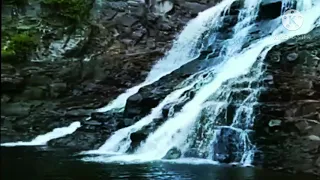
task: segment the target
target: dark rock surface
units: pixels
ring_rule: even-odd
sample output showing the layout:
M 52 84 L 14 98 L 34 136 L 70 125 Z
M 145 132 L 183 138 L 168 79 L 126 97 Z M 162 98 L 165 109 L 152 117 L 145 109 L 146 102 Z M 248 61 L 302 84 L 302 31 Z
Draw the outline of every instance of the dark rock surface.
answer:
M 320 65 L 320 29 L 318 28 L 310 33 L 299 38 L 292 39 L 273 48 L 268 54 L 266 61 L 268 67 L 266 72 L 272 76 L 273 82 L 260 96 L 260 102 L 262 103 L 260 117 L 256 121 L 256 133 L 258 146 L 261 154 L 256 157 L 261 160 L 264 167 L 298 173 L 310 173 L 320 175 L 319 167 L 317 165 L 317 161 L 320 155 L 320 96 L 319 92 L 320 73 L 319 69 Z
M 164 159 L 176 159 L 180 158 L 182 154 L 180 150 L 178 148 L 174 147 L 175 148 L 170 149 L 167 153 L 163 158 Z

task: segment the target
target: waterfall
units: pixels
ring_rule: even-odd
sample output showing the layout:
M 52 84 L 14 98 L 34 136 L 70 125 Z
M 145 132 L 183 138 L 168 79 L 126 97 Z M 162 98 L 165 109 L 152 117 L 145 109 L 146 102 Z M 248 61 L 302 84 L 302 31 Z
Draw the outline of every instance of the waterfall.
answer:
M 156 63 L 152 68 L 144 82 L 134 87 L 129 89 L 124 93 L 119 96 L 108 105 L 97 110 L 99 112 L 104 112 L 113 109 L 124 108 L 127 98 L 136 93 L 137 93 L 140 88 L 153 83 L 158 80 L 162 77 L 168 74 L 177 69 L 183 65 L 189 62 L 199 54 L 200 50 L 197 46 L 202 39 L 202 34 L 210 27 L 215 26 L 219 26 L 221 19 L 220 13 L 228 9 L 235 0 L 228 0 L 220 4 L 205 11 L 200 13 L 196 18 L 191 20 L 186 26 L 179 36 L 174 42 L 172 48 L 167 52 L 165 56 Z
M 213 161 L 239 163 L 245 165 L 251 165 L 255 151 L 255 147 L 250 140 L 250 135 L 255 117 L 254 107 L 257 102 L 257 95 L 262 87 L 259 83 L 262 79 L 264 74 L 263 61 L 271 48 L 287 40 L 284 36 L 291 37 L 308 33 L 319 23 L 320 11 L 319 13 L 320 1 L 312 1 L 312 4 L 308 3 L 301 3 L 297 5 L 305 19 L 303 26 L 299 29 L 295 31 L 289 31 L 285 29 L 281 23 L 280 17 L 275 21 L 269 32 L 265 32 L 261 37 L 251 42 L 249 46 L 245 47 L 244 45 L 249 35 L 250 28 L 254 26 L 254 20 L 258 10 L 257 6 L 251 6 L 261 2 L 258 0 L 246 0 L 244 4 L 244 9 L 241 10 L 238 24 L 235 26 L 233 38 L 224 45 L 224 52 L 220 54 L 222 61 L 214 71 L 215 76 L 208 76 L 198 89 L 193 99 L 184 105 L 181 111 L 175 114 L 170 118 L 155 131 L 149 135 L 143 144 L 132 154 L 121 154 L 125 152 L 115 149 L 119 154 L 111 157 L 101 156 L 84 158 L 85 161 L 112 162 L 116 161 L 127 162 L 141 162 L 146 161 L 161 160 L 171 149 L 175 148 L 182 152 L 182 158 L 196 157 L 204 159 L 205 164 L 209 160 Z M 228 106 L 233 106 L 234 111 L 229 118 L 228 112 Z M 251 12 L 245 9 L 247 7 L 252 7 L 255 11 Z M 252 15 L 248 18 L 243 15 Z M 196 154 L 189 153 L 196 152 Z M 227 2 L 226 0 L 221 3 Z
M 199 14 L 199 16 L 191 21 L 186 27 L 180 35 L 178 39 L 174 44 L 172 50 L 170 50 L 166 57 L 162 59 L 153 67 L 146 80 L 145 83 L 151 83 L 157 80 L 172 68 L 172 66 L 176 69 L 182 65 L 193 56 L 198 53 L 196 49 L 198 42 L 202 35 L 208 28 L 213 27 L 219 26 L 219 23 L 221 23 L 221 16 L 231 5 L 235 0 L 227 0 Z M 127 128 L 121 129 L 116 132 L 108 139 L 104 145 L 97 150 L 86 152 L 89 153 L 100 153 L 114 151 L 123 153 L 127 150 L 130 145 L 130 141 L 128 137 L 131 133 L 141 129 L 144 126 L 152 122 L 152 118 L 154 118 L 154 114 L 159 114 L 165 104 L 161 102 L 153 111 L 150 115 L 142 119 L 137 123 Z M 120 145 L 118 143 L 126 138 L 126 146 Z
M 209 27 L 214 26 L 218 27 L 221 20 L 220 13 L 229 7 L 236 0 L 228 0 L 223 3 L 215 7 L 201 13 L 194 19 L 189 22 L 174 42 L 172 48 L 167 52 L 165 56 L 156 63 L 152 68 L 147 77 L 145 81 L 138 85 L 129 89 L 114 100 L 110 103 L 104 107 L 100 108 L 95 111 L 100 112 L 105 112 L 111 110 L 120 110 L 120 111 L 124 108 L 127 98 L 136 93 L 137 93 L 140 88 L 150 84 L 158 80 L 162 77 L 168 74 L 177 69 L 183 65 L 189 62 L 194 58 L 199 55 L 200 49 L 197 47 L 202 39 L 202 35 Z M 30 142 L 17 142 L 7 143 L 13 146 L 40 145 L 46 144 L 48 141 L 65 136 L 75 131 L 79 126 L 71 125 L 67 127 L 57 128 L 50 132 L 44 135 L 40 135 Z M 53 133 L 57 131 L 61 132 L 59 136 Z M 43 141 L 34 141 L 39 138 Z M 75 122 L 75 124 L 80 124 L 80 122 Z M 42 138 L 49 137 L 45 139 Z M 73 128 L 78 127 L 75 129 Z

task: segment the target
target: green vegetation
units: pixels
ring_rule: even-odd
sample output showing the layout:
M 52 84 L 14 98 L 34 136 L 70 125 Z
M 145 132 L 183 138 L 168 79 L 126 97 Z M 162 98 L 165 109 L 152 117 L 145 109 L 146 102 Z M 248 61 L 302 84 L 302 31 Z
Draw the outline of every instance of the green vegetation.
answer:
M 37 42 L 35 37 L 27 33 L 19 33 L 21 34 L 17 34 L 11 37 L 7 44 L 7 46 L 2 46 L 1 53 L 2 62 L 3 61 L 8 61 L 13 62 L 11 61 L 19 62 L 23 62 L 27 60 L 28 55 L 30 55 L 35 49 L 37 45 Z
M 88 17 L 90 12 L 91 6 L 92 5 L 87 2 L 91 2 L 87 0 L 43 0 L 43 4 L 47 6 L 47 7 L 51 9 L 51 14 L 58 16 L 66 20 L 70 23 L 75 23 L 77 24 L 84 19 Z
M 15 53 L 12 49 L 2 48 L 1 51 L 1 57 L 2 61 L 12 62 L 13 61 L 16 59 L 15 54 Z

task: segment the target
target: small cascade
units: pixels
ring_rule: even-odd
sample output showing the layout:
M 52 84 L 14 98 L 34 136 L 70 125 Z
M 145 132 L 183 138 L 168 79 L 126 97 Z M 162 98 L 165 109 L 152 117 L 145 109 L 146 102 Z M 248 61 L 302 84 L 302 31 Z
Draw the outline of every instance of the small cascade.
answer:
M 99 148 L 100 149 L 84 152 L 82 153 L 85 154 L 109 154 L 120 153 L 124 153 L 129 149 L 131 141 L 130 138 L 130 134 L 140 129 L 144 126 L 150 123 L 156 118 L 160 117 L 161 115 L 162 110 L 165 105 L 178 101 L 185 98 L 182 94 L 193 86 L 191 85 L 184 88 L 175 91 L 166 97 L 157 107 L 153 109 L 151 113 L 133 125 L 119 130 L 114 133 L 105 143 L 104 145 Z
M 37 137 L 29 142 L 21 142 L 23 141 L 8 143 L 4 143 L 0 145 L 2 146 L 12 147 L 17 146 L 37 146 L 46 145 L 46 143 L 53 139 L 59 138 L 65 136 L 74 132 L 80 127 L 80 122 L 73 122 L 75 123 L 71 123 L 68 127 L 57 128 L 52 131 L 42 135 L 37 136 Z

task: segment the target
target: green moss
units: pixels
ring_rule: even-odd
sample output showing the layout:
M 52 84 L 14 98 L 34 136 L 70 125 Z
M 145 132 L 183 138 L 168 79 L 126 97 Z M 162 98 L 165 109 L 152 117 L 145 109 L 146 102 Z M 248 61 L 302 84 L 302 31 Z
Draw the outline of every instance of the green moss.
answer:
M 7 46 L 1 49 L 1 56 L 3 61 L 10 61 L 21 62 L 26 61 L 28 56 L 34 51 L 37 45 L 37 42 L 35 37 L 27 33 L 22 33 L 12 36 L 7 44 Z
M 27 33 L 23 33 L 15 35 L 11 38 L 11 41 L 9 45 L 9 47 L 15 51 L 17 53 L 21 53 L 26 54 L 31 51 L 35 49 L 36 45 L 36 41 L 35 37 Z
M 91 7 L 91 4 L 87 3 L 90 1 L 86 0 L 43 0 L 43 4 L 50 8 L 54 14 L 54 15 L 59 16 L 63 18 L 65 18 L 70 21 L 68 22 L 73 22 L 78 23 L 85 18 L 87 18 L 89 15 Z

